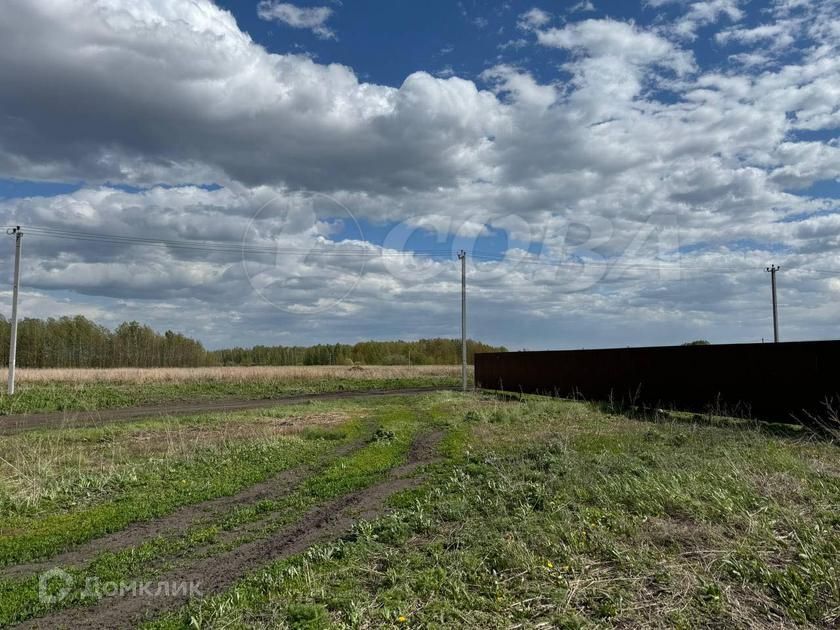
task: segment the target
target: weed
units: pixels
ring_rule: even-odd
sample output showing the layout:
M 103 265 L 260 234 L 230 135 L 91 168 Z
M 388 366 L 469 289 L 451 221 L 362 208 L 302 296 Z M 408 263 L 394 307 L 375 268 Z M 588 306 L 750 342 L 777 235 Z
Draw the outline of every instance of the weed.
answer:
M 395 432 L 379 427 L 370 438 L 370 442 L 388 442 L 392 441 L 395 437 Z
M 330 462 L 287 496 L 256 502 L 196 529 L 180 540 L 159 540 L 97 560 L 78 575 L 130 575 L 198 555 L 212 555 L 251 536 L 269 536 L 313 506 L 371 485 L 407 457 L 413 436 L 434 426 L 448 431 L 441 448 L 446 460 L 426 468 L 424 484 L 393 498 L 388 514 L 357 522 L 349 534 L 259 568 L 226 591 L 198 600 L 147 624 L 151 627 L 482 627 L 748 627 L 800 625 L 818 627 L 837 625 L 840 606 L 840 540 L 835 506 L 840 499 L 840 469 L 836 466 L 837 448 L 832 442 L 796 439 L 731 421 L 693 422 L 674 411 L 656 421 L 605 412 L 589 404 L 524 396 L 517 400 L 447 392 L 415 398 L 380 400 L 365 411 L 367 421 L 380 428 L 379 436 L 358 451 Z M 6 583 L 0 590 L 0 619 L 24 619 L 44 612 L 30 604 L 32 583 Z M 122 442 L 120 432 L 87 434 L 92 443 L 111 447 Z M 134 461 L 141 479 L 154 463 Z M 295 446 L 312 441 L 297 434 Z
M 356 372 L 337 366 L 309 366 L 301 367 L 162 368 L 150 369 L 76 370 L 20 370 L 18 391 L 13 397 L 0 392 L 0 415 L 7 414 L 58 411 L 86 411 L 194 400 L 249 399 L 264 399 L 290 395 L 356 390 L 454 386 L 459 383 L 460 371 L 456 366 L 373 366 Z

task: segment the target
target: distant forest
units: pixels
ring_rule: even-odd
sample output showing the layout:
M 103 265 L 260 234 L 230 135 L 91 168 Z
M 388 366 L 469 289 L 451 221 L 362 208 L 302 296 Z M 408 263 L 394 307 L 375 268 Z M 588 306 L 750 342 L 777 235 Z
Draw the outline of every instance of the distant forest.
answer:
M 113 331 L 82 316 L 42 319 L 27 318 L 20 321 L 18 327 L 17 366 L 30 368 L 187 367 L 231 365 L 407 365 L 456 364 L 460 362 L 460 340 L 439 338 L 414 341 L 367 341 L 354 344 L 324 344 L 312 346 L 257 346 L 250 348 L 234 348 L 209 351 L 198 341 L 169 330 L 161 334 L 149 327 L 135 321 L 122 323 Z M 8 365 L 10 322 L 0 315 L 0 364 Z M 468 340 L 468 360 L 472 362 L 474 352 L 507 351 L 503 348 Z

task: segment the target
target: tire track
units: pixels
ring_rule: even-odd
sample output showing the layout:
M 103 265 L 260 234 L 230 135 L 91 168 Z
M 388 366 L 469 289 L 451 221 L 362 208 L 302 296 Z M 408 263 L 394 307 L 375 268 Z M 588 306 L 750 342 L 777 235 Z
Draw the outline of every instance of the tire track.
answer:
M 121 530 L 86 541 L 72 549 L 44 559 L 0 568 L 0 579 L 22 579 L 58 567 L 64 568 L 85 566 L 102 552 L 114 552 L 140 545 L 156 537 L 182 534 L 195 525 L 214 519 L 236 508 L 251 505 L 263 500 L 280 498 L 301 484 L 305 479 L 330 465 L 336 459 L 346 456 L 363 447 L 367 439 L 361 439 L 336 449 L 322 458 L 318 465 L 304 465 L 285 470 L 270 478 L 247 487 L 232 495 L 223 496 L 194 504 L 185 505 L 164 516 L 145 521 L 138 521 Z
M 311 510 L 295 523 L 266 538 L 246 543 L 230 551 L 214 556 L 192 560 L 153 581 L 158 582 L 199 584 L 202 597 L 218 593 L 230 587 L 248 573 L 273 561 L 299 553 L 315 543 L 344 534 L 360 518 L 371 518 L 383 514 L 387 499 L 396 493 L 419 485 L 423 478 L 410 476 L 421 466 L 437 461 L 436 450 L 443 436 L 443 431 L 422 435 L 414 441 L 405 464 L 393 469 L 384 481 L 329 501 Z M 185 604 L 189 598 L 185 593 L 164 597 L 145 594 L 139 591 L 135 596 L 107 597 L 88 607 L 70 608 L 20 624 L 20 628 L 115 628 L 130 627 Z
M 357 390 L 294 395 L 270 399 L 246 400 L 221 400 L 109 409 L 89 411 L 76 411 L 23 414 L 0 416 L 0 434 L 10 434 L 37 429 L 91 427 L 135 419 L 216 412 L 239 411 L 297 404 L 311 400 L 326 401 L 368 397 L 417 395 L 441 391 L 449 391 L 455 389 L 448 387 L 416 387 L 414 388 Z

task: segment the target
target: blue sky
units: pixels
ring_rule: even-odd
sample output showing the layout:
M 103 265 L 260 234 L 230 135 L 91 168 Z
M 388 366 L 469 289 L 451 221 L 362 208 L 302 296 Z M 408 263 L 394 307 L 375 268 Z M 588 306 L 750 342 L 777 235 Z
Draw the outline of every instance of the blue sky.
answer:
M 534 6 L 531 2 L 468 2 L 433 1 L 424 3 L 368 1 L 348 3 L 347 7 L 326 3 L 334 12 L 326 22 L 336 33 L 335 39 L 324 39 L 309 31 L 293 28 L 278 22 L 259 19 L 257 12 L 241 2 L 220 3 L 236 14 L 238 21 L 254 39 L 276 53 L 294 53 L 303 50 L 314 55 L 320 62 L 345 64 L 355 69 L 361 79 L 398 87 L 409 74 L 422 69 L 433 74 L 453 72 L 459 76 L 476 77 L 500 60 L 527 60 L 529 69 L 538 77 L 556 77 L 556 65 L 562 61 L 564 54 L 536 55 L 516 43 L 524 37 L 517 25 L 520 15 Z M 578 17 L 608 16 L 620 19 L 641 19 L 654 17 L 653 13 L 638 6 L 627 8 L 634 3 L 610 2 L 592 11 L 571 11 L 572 3 L 553 2 L 545 4 L 544 9 L 553 12 L 557 23 Z
M 629 22 L 650 27 L 679 18 L 690 3 L 675 1 L 661 3 L 608 1 L 594 2 L 537 2 L 508 0 L 504 2 L 450 1 L 439 0 L 421 3 L 356 0 L 352 2 L 298 3 L 299 8 L 326 7 L 332 12 L 325 23 L 335 35 L 326 39 L 305 28 L 295 28 L 281 21 L 260 19 L 257 2 L 222 0 L 215 4 L 231 12 L 240 28 L 269 51 L 281 54 L 305 54 L 324 64 L 335 63 L 350 66 L 361 80 L 397 87 L 413 72 L 426 71 L 433 75 L 467 77 L 486 87 L 481 73 L 502 62 L 524 67 L 538 80 L 550 82 L 565 74 L 561 67 L 570 59 L 570 51 L 546 49 L 534 51 L 521 27 L 522 15 L 537 5 L 548 14 L 551 26 L 559 26 L 581 20 L 604 19 Z M 750 47 L 723 45 L 713 39 L 722 24 L 736 24 L 743 29 L 765 24 L 774 4 L 770 1 L 732 2 L 744 9 L 743 17 L 735 22 L 724 17 L 718 22 L 700 26 L 690 47 L 698 64 L 708 70 L 726 71 L 730 65 L 729 56 Z M 78 190 L 85 182 L 48 182 L 33 180 L 0 180 L 0 197 L 5 199 L 35 195 L 56 195 Z M 840 182 L 835 178 L 815 182 L 803 189 L 790 189 L 798 194 L 832 198 L 840 198 Z M 830 141 L 837 138 L 838 128 L 812 130 L 793 130 L 790 136 L 804 140 Z M 793 45 L 777 58 L 780 63 L 795 61 L 803 50 Z
M 514 347 L 538 348 L 677 343 L 697 336 L 719 341 L 758 341 L 769 329 L 765 264 L 779 263 L 783 339 L 836 338 L 840 279 L 840 141 L 840 10 L 831 0 L 650 0 L 646 2 L 313 2 L 176 0 L 10 1 L 1 31 L 0 211 L 6 224 L 27 225 L 23 311 L 36 317 L 83 313 L 109 326 L 133 318 L 198 336 L 212 347 L 234 343 L 304 343 L 457 334 L 457 250 L 469 253 L 472 335 Z M 159 241 L 194 242 L 191 248 Z

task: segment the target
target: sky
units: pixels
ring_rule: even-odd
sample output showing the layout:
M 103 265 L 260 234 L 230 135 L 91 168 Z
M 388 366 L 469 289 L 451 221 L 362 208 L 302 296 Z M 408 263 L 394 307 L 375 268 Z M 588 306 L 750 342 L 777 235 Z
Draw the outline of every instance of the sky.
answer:
M 702 338 L 719 344 L 772 339 L 769 265 L 777 264 L 781 340 L 840 339 L 840 5 L 834 0 L 459 1 L 323 0 L 309 3 L 254 0 L 6 0 L 0 28 L 0 223 L 24 228 L 20 316 L 41 318 L 83 314 L 109 327 L 131 319 L 198 337 L 208 348 L 460 335 L 460 250 L 467 252 L 469 336 L 516 350 L 675 344 Z M 9 316 L 14 238 L 0 246 L 0 310 Z

